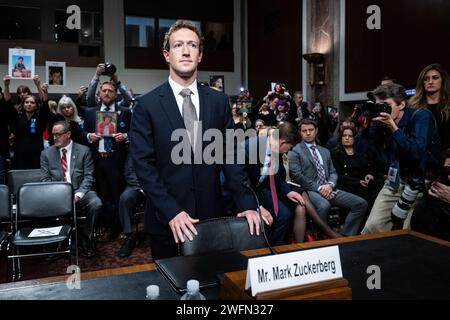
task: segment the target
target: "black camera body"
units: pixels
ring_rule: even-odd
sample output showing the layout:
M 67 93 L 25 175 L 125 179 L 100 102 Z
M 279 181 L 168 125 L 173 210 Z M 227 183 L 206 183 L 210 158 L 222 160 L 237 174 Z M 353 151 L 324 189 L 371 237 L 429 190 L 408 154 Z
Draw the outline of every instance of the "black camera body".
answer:
M 117 69 L 115 65 L 111 63 L 107 62 L 105 64 L 105 71 L 101 74 L 104 76 L 109 76 L 111 77 L 116 73 Z
M 369 101 L 364 103 L 363 103 L 361 107 L 361 111 L 364 116 L 368 118 L 375 118 L 380 116 L 380 113 L 386 113 L 391 114 L 392 112 L 392 108 L 389 104 L 383 103 L 376 103 Z

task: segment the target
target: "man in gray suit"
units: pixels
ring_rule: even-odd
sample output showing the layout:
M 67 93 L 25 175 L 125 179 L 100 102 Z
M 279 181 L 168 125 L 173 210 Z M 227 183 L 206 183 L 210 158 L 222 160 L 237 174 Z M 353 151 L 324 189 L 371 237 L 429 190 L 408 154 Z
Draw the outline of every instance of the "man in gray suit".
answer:
M 55 123 L 52 129 L 52 134 L 54 138 L 54 146 L 42 151 L 40 160 L 41 166 L 41 182 L 65 181 L 70 182 L 74 187 L 76 208 L 86 216 L 85 224 L 80 226 L 81 234 L 80 233 L 82 253 L 81 254 L 86 257 L 92 257 L 96 254 L 93 242 L 94 227 L 97 216 L 102 207 L 102 203 L 95 191 L 92 190 L 94 182 L 94 165 L 89 148 L 85 146 L 75 143 L 71 139 L 71 133 L 70 124 L 64 121 L 60 121 Z
M 338 176 L 331 159 L 330 153 L 327 149 L 316 145 L 316 139 L 318 132 L 318 126 L 313 120 L 305 119 L 300 122 L 300 130 L 303 142 L 297 145 L 288 155 L 289 161 L 290 176 L 293 181 L 299 184 L 308 191 L 308 195 L 318 211 L 322 219 L 326 221 L 331 205 L 349 209 L 350 211 L 346 218 L 344 227 L 342 233 L 347 236 L 356 235 L 359 231 L 360 225 L 367 209 L 367 202 L 363 199 L 355 195 L 336 189 L 336 185 Z

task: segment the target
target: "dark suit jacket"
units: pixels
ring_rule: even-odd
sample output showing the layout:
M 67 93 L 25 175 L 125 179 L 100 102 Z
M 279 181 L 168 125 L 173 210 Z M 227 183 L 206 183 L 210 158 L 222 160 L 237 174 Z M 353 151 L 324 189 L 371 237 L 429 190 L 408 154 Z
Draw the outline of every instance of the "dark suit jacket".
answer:
M 115 109 L 117 114 L 118 112 L 117 123 L 117 133 L 126 133 L 129 131 L 131 119 L 131 110 L 127 108 L 119 107 L 116 102 Z M 85 135 L 96 132 L 96 115 L 98 111 L 102 108 L 99 105 L 98 107 L 94 107 L 86 109 L 86 115 L 84 127 Z M 127 152 L 126 145 L 125 141 L 118 143 L 114 141 L 113 149 L 114 149 L 113 157 L 122 168 L 125 162 Z M 93 155 L 94 160 L 98 158 L 98 148 L 99 142 L 89 144 Z
M 256 138 L 252 138 L 245 142 L 245 146 L 247 169 L 251 184 L 253 188 L 257 191 L 261 190 L 265 188 L 270 188 L 269 182 L 269 178 L 264 179 L 262 183 L 258 183 L 261 177 L 261 169 L 263 168 L 265 157 L 265 152 L 267 144 L 268 137 L 258 137 Z M 285 196 L 292 191 L 286 181 L 286 173 L 283 163 L 281 154 L 278 159 L 278 169 L 275 175 L 275 180 L 277 192 Z M 254 161 L 249 161 L 253 159 L 257 159 L 257 163 Z
M 308 191 L 318 192 L 319 185 L 318 180 L 317 169 L 314 162 L 313 156 L 304 142 L 302 142 L 293 148 L 293 150 L 289 152 L 288 156 L 289 160 L 289 164 L 290 176 L 293 182 L 298 183 Z M 317 149 L 323 160 L 326 178 L 328 182 L 332 182 L 336 187 L 338 176 L 332 161 L 331 155 L 328 149 L 322 147 L 317 145 Z
M 84 194 L 92 190 L 95 181 L 94 176 L 94 165 L 89 148 L 73 142 L 70 165 L 71 182 L 75 193 L 80 192 Z M 64 181 L 64 178 L 61 163 L 61 159 L 59 150 L 55 145 L 41 152 L 41 182 L 51 182 Z
M 177 129 L 185 129 L 183 119 L 178 108 L 174 94 L 168 82 L 154 90 L 136 99 L 137 103 L 134 110 L 130 133 L 131 145 L 130 151 L 134 161 L 134 167 L 141 186 L 151 203 L 146 209 L 145 227 L 149 233 L 171 235 L 168 224 L 175 216 L 184 211 L 193 217 L 201 220 L 220 216 L 224 214 L 224 209 L 221 203 L 220 171 L 221 166 L 216 164 L 210 165 L 204 163 L 196 165 L 186 164 L 177 165 L 172 162 L 171 156 L 172 150 L 180 143 L 171 139 L 173 131 Z M 200 117 L 203 133 L 207 130 L 213 128 L 218 129 L 225 135 L 225 130 L 233 127 L 228 98 L 224 94 L 199 85 Z M 223 169 L 230 188 L 235 196 L 236 203 L 239 211 L 243 211 L 257 208 L 251 196 L 242 186 L 242 182 L 247 179 L 244 166 L 232 165 L 224 165 Z M 203 147 L 207 146 L 211 142 L 203 142 Z

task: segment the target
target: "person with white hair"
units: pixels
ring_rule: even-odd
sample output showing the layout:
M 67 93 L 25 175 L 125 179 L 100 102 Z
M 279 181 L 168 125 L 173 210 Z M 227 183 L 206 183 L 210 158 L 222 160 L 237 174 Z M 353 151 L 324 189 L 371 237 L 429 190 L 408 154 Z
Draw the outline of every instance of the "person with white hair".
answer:
M 71 125 L 72 139 L 73 141 L 80 144 L 87 145 L 87 139 L 83 132 L 83 128 L 84 124 L 83 120 L 79 117 L 77 108 L 75 104 L 71 98 L 65 95 L 59 100 L 56 112 L 56 114 L 51 113 L 50 120 L 50 125 L 58 121 L 66 121 Z M 54 137 L 50 136 L 50 144 L 53 145 L 53 138 Z M 51 128 L 51 125 L 48 127 Z

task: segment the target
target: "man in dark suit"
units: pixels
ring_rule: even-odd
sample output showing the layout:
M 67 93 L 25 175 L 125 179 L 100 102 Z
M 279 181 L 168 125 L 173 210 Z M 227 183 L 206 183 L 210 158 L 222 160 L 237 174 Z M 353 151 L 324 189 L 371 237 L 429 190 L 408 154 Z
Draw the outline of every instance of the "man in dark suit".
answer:
M 71 139 L 71 128 L 69 123 L 65 121 L 55 122 L 52 131 L 55 143 L 55 145 L 41 152 L 41 182 L 65 181 L 70 182 L 73 186 L 75 196 L 76 208 L 82 212 L 87 217 L 84 225 L 80 226 L 81 234 L 82 255 L 86 257 L 93 257 L 95 253 L 93 241 L 94 227 L 96 219 L 102 207 L 102 203 L 93 189 L 94 181 L 94 166 L 90 150 L 85 146 L 75 143 Z
M 120 196 L 125 187 L 125 183 L 123 175 L 124 166 L 127 152 L 128 133 L 131 120 L 131 112 L 128 108 L 121 107 L 116 103 L 117 93 L 116 85 L 112 82 L 106 82 L 102 84 L 100 94 L 101 106 L 88 108 L 86 112 L 84 129 L 93 155 L 95 166 L 95 174 L 99 195 L 103 202 L 103 223 L 110 227 L 112 239 L 120 233 L 121 228 L 118 211 L 118 205 Z M 104 138 L 101 132 L 97 132 L 96 120 L 98 111 L 103 112 L 117 113 L 117 129 L 116 133 Z
M 169 30 L 165 37 L 163 54 L 170 68 L 169 81 L 152 91 L 136 99 L 137 103 L 134 110 L 130 134 L 131 142 L 130 151 L 134 161 L 134 167 L 142 188 L 150 202 L 147 206 L 145 217 L 145 227 L 150 236 L 150 242 L 153 260 L 177 255 L 177 243 L 192 239 L 198 233 L 194 226 L 200 220 L 217 217 L 223 215 L 223 207 L 221 203 L 220 174 L 221 164 L 208 164 L 202 159 L 195 164 L 191 149 L 196 150 L 195 155 L 196 160 L 202 155 L 198 151 L 199 146 L 204 148 L 212 142 L 203 142 L 201 138 L 206 130 L 215 129 L 224 137 L 226 130 L 233 127 L 228 98 L 227 96 L 197 83 L 197 67 L 202 58 L 203 40 L 201 33 L 191 21 L 177 21 Z M 250 193 L 244 189 L 243 182 L 248 179 L 243 166 L 227 164 L 222 166 L 230 188 L 234 194 L 240 216 L 245 216 L 248 221 L 251 234 L 258 233 L 260 220 L 255 209 L 256 205 Z M 177 165 L 171 155 L 179 143 L 179 139 L 173 139 L 173 133 L 179 129 L 186 133 L 183 142 L 188 144 L 189 148 L 183 150 L 183 155 L 187 160 Z M 197 129 L 198 120 L 202 127 L 202 131 Z
M 308 105 L 307 103 L 303 101 L 303 95 L 300 91 L 296 91 L 293 96 L 291 105 L 289 111 L 289 121 L 293 124 L 297 126 L 300 121 L 304 119 L 308 119 L 310 117 L 310 113 L 308 109 Z
M 350 210 L 346 218 L 342 234 L 349 236 L 358 234 L 361 222 L 366 212 L 368 204 L 365 200 L 355 195 L 336 189 L 336 185 L 338 176 L 331 159 L 331 154 L 326 148 L 316 145 L 316 139 L 318 132 L 318 128 L 317 123 L 311 120 L 305 119 L 300 122 L 300 131 L 303 142 L 297 145 L 288 155 L 290 172 L 291 179 L 306 189 L 311 200 L 317 209 L 322 219 L 327 222 L 328 213 L 332 205 L 345 208 Z
M 268 136 L 254 137 L 245 142 L 245 146 L 247 169 L 252 187 L 254 188 L 257 194 L 263 208 L 268 209 L 273 215 L 274 222 L 272 226 L 272 241 L 274 245 L 283 245 L 287 229 L 292 221 L 295 210 L 295 219 L 301 230 L 295 230 L 295 225 L 293 230 L 304 235 L 306 222 L 305 215 L 305 202 L 303 198 L 299 193 L 292 191 L 286 180 L 286 172 L 283 164 L 282 155 L 288 152 L 292 147 L 298 143 L 299 138 L 297 128 L 289 123 L 284 123 L 275 130 L 271 130 Z
M 268 136 L 261 136 L 249 139 L 246 143 L 246 151 L 247 169 L 251 183 L 257 194 L 263 207 L 268 209 L 273 215 L 274 223 L 272 227 L 272 239 L 274 245 L 284 245 L 285 235 L 294 214 L 293 222 L 294 240 L 299 243 L 304 241 L 306 226 L 306 213 L 310 216 L 313 221 L 323 232 L 328 238 L 336 238 L 342 236 L 335 232 L 322 220 L 311 202 L 307 193 L 302 187 L 291 187 L 286 181 L 286 172 L 283 162 L 282 155 L 286 153 L 299 142 L 299 135 L 297 127 L 290 123 L 286 122 L 278 126 L 277 131 L 269 130 Z M 273 186 L 271 186 L 271 178 L 270 165 L 273 159 L 274 164 L 273 181 Z M 274 206 L 274 201 L 278 201 L 276 210 Z M 278 210 L 278 214 L 274 213 Z

